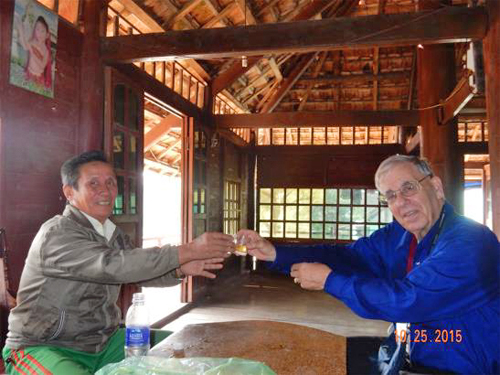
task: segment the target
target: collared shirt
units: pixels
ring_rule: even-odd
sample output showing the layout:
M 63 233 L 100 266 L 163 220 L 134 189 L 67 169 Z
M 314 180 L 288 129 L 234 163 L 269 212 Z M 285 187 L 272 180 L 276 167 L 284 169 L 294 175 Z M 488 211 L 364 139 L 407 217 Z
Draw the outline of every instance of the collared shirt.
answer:
M 100 221 L 99 221 L 91 216 L 80 210 L 79 210 L 90 222 L 94 228 L 98 233 L 104 237 L 105 237 L 109 242 L 116 228 L 116 225 L 108 219 L 107 218 L 103 225 Z

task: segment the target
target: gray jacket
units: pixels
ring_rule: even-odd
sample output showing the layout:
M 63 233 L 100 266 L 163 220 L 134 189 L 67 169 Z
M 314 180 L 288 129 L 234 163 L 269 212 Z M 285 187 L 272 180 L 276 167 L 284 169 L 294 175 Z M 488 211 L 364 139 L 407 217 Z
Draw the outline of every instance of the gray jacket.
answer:
M 6 346 L 12 349 L 38 345 L 54 345 L 94 353 L 101 351 L 112 334 L 117 330 L 121 317 L 120 308 L 116 305 L 122 283 L 136 283 L 142 286 L 171 286 L 179 282 L 175 277 L 175 270 L 179 265 L 177 247 L 166 246 L 144 249 L 132 247 L 124 233 L 117 228 L 109 242 L 102 236 L 96 232 L 91 224 L 80 211 L 68 204 L 62 215 L 57 215 L 42 225 L 30 248 L 22 274 L 17 299 L 18 304 L 11 312 L 9 318 L 9 330 Z

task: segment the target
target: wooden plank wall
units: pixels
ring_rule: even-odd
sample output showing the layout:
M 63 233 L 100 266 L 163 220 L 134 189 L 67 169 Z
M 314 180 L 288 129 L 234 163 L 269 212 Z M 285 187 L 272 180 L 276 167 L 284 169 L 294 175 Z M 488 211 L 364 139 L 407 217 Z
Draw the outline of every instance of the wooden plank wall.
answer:
M 0 226 L 5 227 L 11 251 L 11 270 L 16 277 L 16 287 L 24 264 L 24 260 L 32 240 L 42 223 L 54 215 L 61 212 L 65 203 L 62 193 L 59 171 L 62 162 L 78 151 L 78 142 L 80 95 L 80 60 L 82 40 L 82 34 L 67 22 L 60 20 L 59 24 L 56 60 L 55 93 L 54 100 L 8 84 L 12 19 L 14 0 L 1 0 L 0 5 L 0 96 L 1 100 L 0 113 L 0 179 Z
M 389 156 L 398 153 L 403 153 L 401 145 L 385 145 L 373 146 L 290 146 L 258 147 L 257 172 L 257 187 L 325 187 L 329 186 L 360 187 L 374 187 L 374 174 L 380 162 Z

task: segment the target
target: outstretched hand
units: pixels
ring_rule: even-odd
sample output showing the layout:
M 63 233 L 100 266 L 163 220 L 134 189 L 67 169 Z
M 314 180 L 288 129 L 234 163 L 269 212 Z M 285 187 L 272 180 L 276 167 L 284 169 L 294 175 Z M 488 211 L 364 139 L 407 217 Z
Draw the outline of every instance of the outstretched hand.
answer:
M 200 260 L 196 260 L 190 261 L 180 266 L 180 270 L 184 275 L 193 276 L 200 276 L 213 279 L 217 276 L 213 273 L 207 270 L 217 270 L 223 268 L 223 258 L 212 258 L 210 259 Z
M 323 290 L 327 278 L 332 271 L 329 267 L 324 264 L 318 263 L 297 263 L 292 265 L 290 275 L 294 278 L 294 282 L 299 284 L 303 289 L 314 290 Z
M 235 247 L 232 236 L 226 234 L 214 232 L 207 232 L 196 238 L 188 244 L 179 245 L 179 262 L 181 265 L 193 260 L 198 260 L 216 258 L 226 258 L 234 251 Z
M 241 229 L 237 234 L 238 237 L 245 236 L 247 250 L 249 254 L 256 257 L 257 259 L 267 261 L 274 261 L 276 257 L 276 251 L 274 245 L 270 242 L 261 236 L 256 232 L 252 230 L 246 229 Z

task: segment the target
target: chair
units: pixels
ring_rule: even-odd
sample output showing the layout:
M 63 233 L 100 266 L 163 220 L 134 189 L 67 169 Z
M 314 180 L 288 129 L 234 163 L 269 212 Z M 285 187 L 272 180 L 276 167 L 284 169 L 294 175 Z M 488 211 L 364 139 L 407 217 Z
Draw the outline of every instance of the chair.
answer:
M 15 294 L 9 287 L 11 284 L 8 269 L 8 255 L 6 235 L 4 228 L 0 228 L 0 351 L 3 349 L 8 331 L 8 316 L 11 309 L 16 306 Z M 4 369 L 4 365 L 0 358 L 0 373 L 3 373 Z

